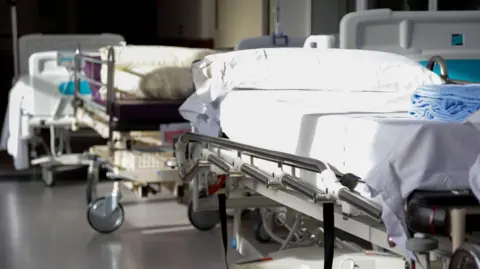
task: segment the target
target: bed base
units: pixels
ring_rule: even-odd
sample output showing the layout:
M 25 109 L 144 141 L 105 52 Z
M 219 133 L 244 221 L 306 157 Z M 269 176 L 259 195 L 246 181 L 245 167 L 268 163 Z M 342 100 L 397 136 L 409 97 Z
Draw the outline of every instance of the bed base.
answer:
M 74 120 L 72 116 L 67 116 L 59 118 L 43 118 L 33 117 L 29 118 L 28 125 L 32 130 L 33 135 L 29 142 L 31 150 L 30 153 L 31 165 L 40 167 L 41 171 L 41 179 L 47 187 L 51 187 L 55 185 L 56 181 L 55 173 L 73 170 L 83 167 L 89 163 L 84 160 L 83 154 L 73 154 L 71 147 L 71 139 L 70 128 Z M 40 129 L 49 129 L 51 138 L 48 143 L 41 138 L 37 132 Z M 45 149 L 46 155 L 38 157 L 37 147 L 42 146 Z M 88 135 L 84 133 L 80 137 L 85 137 Z M 58 140 L 58 144 L 57 146 L 56 140 Z
M 202 197 L 202 191 L 215 183 L 211 176 L 205 177 L 206 173 L 228 177 L 223 187 L 217 192 L 228 197 L 239 190 L 260 195 L 300 213 L 322 222 L 323 229 L 327 230 L 329 225 L 333 225 L 337 228 L 369 242 L 384 252 L 404 258 L 408 257 L 407 253 L 395 246 L 388 236 L 380 220 L 381 210 L 376 205 L 360 196 L 345 186 L 352 182 L 353 175 L 345 175 L 324 163 L 311 159 L 249 146 L 224 139 L 186 133 L 179 138 L 175 145 L 176 162 L 182 182 L 189 183 L 192 189 L 192 210 L 197 213 L 205 209 L 212 209 L 213 197 Z M 451 241 L 447 239 L 417 232 L 407 243 L 407 248 L 417 256 L 416 264 L 424 268 L 432 268 L 431 260 L 440 260 L 440 264 L 447 265 L 449 260 L 471 244 L 477 249 L 476 239 L 465 234 L 465 218 L 467 213 L 478 214 L 478 203 L 460 208 L 450 208 Z M 320 174 L 325 173 L 323 183 L 315 187 L 301 181 L 297 176 L 298 170 Z M 332 245 L 327 243 L 323 248 L 324 268 L 331 268 L 334 259 Z M 254 166 L 255 161 L 268 161 L 278 165 L 278 172 L 266 171 Z M 244 197 L 243 208 L 273 206 L 267 203 L 262 204 Z M 358 215 L 344 208 L 345 204 L 350 204 L 363 213 Z M 241 221 L 239 205 L 237 203 L 234 224 Z M 325 171 L 333 172 L 336 178 L 330 181 Z M 236 229 L 234 232 L 236 241 L 244 240 Z M 242 244 L 237 244 L 236 248 L 242 253 L 249 252 L 241 249 Z M 329 241 L 329 233 L 325 232 L 323 242 Z M 216 204 L 220 207 L 220 199 Z M 331 209 L 335 209 L 326 215 Z M 337 205 L 341 201 L 341 206 Z

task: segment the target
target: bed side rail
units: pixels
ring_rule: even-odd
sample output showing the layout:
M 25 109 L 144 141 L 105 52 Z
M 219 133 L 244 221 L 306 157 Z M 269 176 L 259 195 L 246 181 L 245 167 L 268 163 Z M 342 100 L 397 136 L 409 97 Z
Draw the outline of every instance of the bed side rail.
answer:
M 186 167 L 187 163 L 187 150 L 189 143 L 204 143 L 206 144 L 237 151 L 242 155 L 246 155 L 278 163 L 280 165 L 286 165 L 295 168 L 302 169 L 317 173 L 321 173 L 328 169 L 332 170 L 337 178 L 347 178 L 352 179 L 354 176 L 350 174 L 343 174 L 334 168 L 318 160 L 280 152 L 269 150 L 235 142 L 227 139 L 212 137 L 191 133 L 184 133 L 177 141 L 175 145 L 175 153 L 178 167 L 181 178 L 185 182 L 191 181 L 199 170 L 206 165 L 204 161 L 197 162 L 188 172 Z M 382 210 L 376 204 L 350 189 L 340 180 L 343 186 L 336 189 L 336 194 L 337 198 L 350 204 L 377 220 L 381 221 Z M 291 175 L 285 174 L 280 178 L 280 183 L 290 188 L 315 201 L 321 200 L 323 197 L 328 196 L 325 190 L 320 190 Z M 251 165 L 244 164 L 239 167 L 241 172 L 251 177 L 268 186 L 272 178 L 261 170 Z M 216 158 L 212 155 L 206 160 L 211 164 L 227 172 L 231 169 L 231 165 L 219 158 Z
M 100 110 L 108 115 L 112 115 L 113 106 L 115 102 L 114 75 L 115 59 L 114 47 L 110 46 L 108 49 L 108 53 L 107 60 L 103 60 L 92 57 L 82 52 L 80 47 L 78 44 L 74 54 L 74 68 L 73 72 L 74 84 L 74 99 L 73 103 L 74 111 L 76 115 L 78 107 L 82 107 L 86 103 L 92 105 L 96 110 Z M 104 106 L 98 103 L 94 102 L 94 96 L 89 97 L 85 97 L 80 94 L 81 80 L 86 81 L 96 86 L 102 87 L 106 87 L 107 91 L 107 94 Z M 91 78 L 87 77 L 83 71 L 86 63 L 103 65 L 107 65 L 107 80 L 106 84 Z M 113 141 L 114 134 L 114 130 L 113 126 L 115 121 L 114 117 L 108 117 L 109 132 L 108 137 L 109 141 Z M 110 151 L 113 151 L 113 143 L 109 143 Z
M 75 89 L 74 96 L 75 100 L 80 101 L 80 102 L 75 103 L 75 107 L 83 105 L 83 102 L 90 102 L 94 101 L 85 97 L 80 94 L 80 83 L 82 80 L 90 83 L 96 86 L 101 87 L 106 87 L 107 91 L 105 106 L 100 108 L 109 115 L 112 108 L 112 105 L 115 101 L 114 82 L 114 78 L 115 56 L 113 47 L 109 47 L 107 60 L 98 59 L 87 54 L 82 52 L 80 46 L 77 46 L 74 52 L 74 57 L 73 76 Z M 84 69 L 86 64 L 99 65 L 107 65 L 107 82 L 103 83 L 92 78 L 86 76 Z

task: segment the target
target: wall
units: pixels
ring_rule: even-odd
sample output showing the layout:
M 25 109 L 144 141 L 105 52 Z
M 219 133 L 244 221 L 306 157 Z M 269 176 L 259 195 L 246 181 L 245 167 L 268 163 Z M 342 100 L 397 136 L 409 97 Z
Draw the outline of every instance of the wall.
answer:
M 251 37 L 262 36 L 266 29 L 266 18 L 265 14 L 266 8 L 265 1 L 259 0 L 216 0 L 217 16 L 215 46 L 219 48 L 234 47 L 240 40 Z
M 341 0 L 343 1 L 319 0 L 312 0 L 311 13 L 312 20 L 311 23 L 311 34 L 339 34 L 339 25 L 342 17 L 347 14 L 353 3 L 348 3 L 349 1 Z
M 158 14 L 157 18 L 158 28 L 157 34 L 159 38 L 176 38 L 211 39 L 214 37 L 215 11 L 215 0 L 174 0 L 176 1 L 168 0 L 158 1 Z
M 288 35 L 293 36 L 306 36 L 310 35 L 311 31 L 311 9 L 312 1 L 321 1 L 319 0 L 278 0 L 280 5 L 280 31 Z M 275 29 L 275 20 L 276 0 L 272 0 L 270 7 L 270 29 L 273 33 Z M 325 1 L 331 4 L 339 0 L 320 0 Z

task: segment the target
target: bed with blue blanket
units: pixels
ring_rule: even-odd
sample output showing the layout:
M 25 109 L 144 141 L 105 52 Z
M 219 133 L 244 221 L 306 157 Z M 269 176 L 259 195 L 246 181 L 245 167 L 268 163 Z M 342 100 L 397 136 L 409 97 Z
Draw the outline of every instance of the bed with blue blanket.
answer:
M 382 206 L 382 219 L 386 226 L 388 233 L 399 246 L 404 246 L 411 233 L 404 206 L 418 190 L 431 191 L 472 190 L 471 170 L 478 161 L 480 150 L 480 130 L 466 120 L 467 116 L 479 109 L 480 98 L 475 95 L 480 92 L 476 85 L 457 85 L 451 77 L 443 75 L 436 77 L 416 62 L 393 55 L 370 51 L 379 72 L 366 73 L 369 56 L 363 51 L 323 50 L 319 52 L 288 50 L 282 52 L 295 55 L 287 59 L 293 66 L 299 58 L 305 67 L 295 66 L 296 73 L 287 73 L 293 67 L 281 64 L 282 58 L 278 50 L 265 50 L 253 55 L 257 61 L 262 60 L 257 66 L 272 71 L 263 77 L 249 64 L 245 74 L 239 58 L 224 54 L 222 58 L 207 58 L 193 67 L 198 94 L 190 97 L 179 110 L 203 135 L 215 136 L 219 129 L 232 141 L 264 149 L 307 157 L 327 162 L 343 174 L 352 174 L 362 179 L 354 190 Z M 307 186 L 317 186 L 322 180 L 321 175 L 305 173 L 299 176 Z M 273 173 L 278 170 L 278 164 L 255 160 L 255 165 L 267 173 Z M 403 73 L 395 69 L 403 65 L 407 68 L 403 72 L 413 72 L 408 76 L 402 78 Z M 344 77 L 340 81 L 334 75 L 338 66 Z M 364 57 L 362 61 L 346 64 L 356 56 Z M 347 79 L 350 69 L 355 72 L 355 78 Z M 201 105 L 207 112 L 195 110 Z M 218 67 L 218 72 L 208 72 Z M 218 80 L 226 87 L 219 87 Z M 322 62 L 314 59 L 321 56 Z M 332 74 L 323 77 L 317 74 Z M 330 60 L 336 63 L 328 65 Z M 400 77 L 405 82 L 398 82 Z M 458 91 L 463 94 L 454 95 Z

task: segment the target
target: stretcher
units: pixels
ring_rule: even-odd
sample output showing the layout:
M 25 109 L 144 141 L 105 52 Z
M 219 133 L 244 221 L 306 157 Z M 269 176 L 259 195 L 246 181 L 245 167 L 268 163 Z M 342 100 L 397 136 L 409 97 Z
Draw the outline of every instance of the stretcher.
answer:
M 92 146 L 87 154 L 77 157 L 79 161 L 90 163 L 87 184 L 88 221 L 92 228 L 101 233 L 111 233 L 122 225 L 124 218 L 124 212 L 120 202 L 122 189 L 127 188 L 142 197 L 157 193 L 164 188 L 175 194 L 180 183 L 176 170 L 165 165 L 172 157 L 172 136 L 191 130 L 190 124 L 186 123 L 177 110 L 183 101 L 182 93 L 189 91 L 182 86 L 192 87 L 191 80 L 188 76 L 191 63 L 204 55 L 214 53 L 210 50 L 167 47 L 139 46 L 111 46 L 100 50 L 101 57 L 92 57 L 77 48 L 74 55 L 74 76 L 75 90 L 73 104 L 74 115 L 73 132 L 81 125 L 94 129 L 99 135 L 107 140 L 107 145 Z M 102 195 L 97 192 L 98 181 L 106 178 L 113 181 L 113 192 Z M 80 95 L 80 80 L 88 81 L 93 89 L 91 96 Z M 162 96 L 154 99 L 152 95 Z
M 297 66 L 296 73 L 298 88 L 289 88 L 287 68 L 276 68 L 282 61 L 270 50 L 261 50 L 264 56 L 254 55 L 259 67 L 271 72 L 260 73 L 250 65 L 249 73 L 237 73 L 233 70 L 224 70 L 223 74 L 237 74 L 230 79 L 223 76 L 220 84 L 210 87 L 199 75 L 196 94 L 181 107 L 182 115 L 203 133 L 184 133 L 175 144 L 176 164 L 183 182 L 191 182 L 192 192 L 191 217 L 203 222 L 208 218 L 199 216 L 202 210 L 208 210 L 211 227 L 220 222 L 222 230 L 226 229 L 224 209 L 235 208 L 233 248 L 252 258 L 253 262 L 239 262 L 236 268 L 383 268 L 386 257 L 391 268 L 479 268 L 477 229 L 478 200 L 471 187 L 471 175 L 478 173 L 475 169 L 479 151 L 477 124 L 471 121 L 452 125 L 409 118 L 406 107 L 409 91 L 402 92 L 403 86 L 396 84 L 396 92 L 369 93 L 354 91 L 367 87 L 368 76 L 358 75 L 364 80 L 346 92 L 336 92 L 329 76 L 322 77 L 316 84 L 328 84 L 323 92 L 305 79 L 312 70 L 324 70 L 308 64 L 318 61 L 313 56 L 307 57 L 300 52 L 290 59 L 292 64 L 301 57 L 310 69 Z M 478 43 L 460 45 L 458 37 L 478 26 L 478 12 L 432 14 L 419 12 L 412 13 L 381 10 L 348 15 L 346 20 L 357 31 L 363 31 L 364 37 L 358 40 L 359 32 L 340 33 L 340 47 L 381 50 L 402 54 L 433 69 L 439 65 L 438 77 L 427 78 L 419 84 L 466 83 L 477 81 L 478 77 L 450 63 L 460 60 L 472 63 L 479 57 Z M 315 250 L 324 254 L 307 258 L 283 251 L 266 257 L 252 249 L 238 230 L 242 209 L 257 207 L 278 207 L 282 205 L 318 221 L 319 233 L 304 232 L 313 243 L 321 241 L 323 247 L 299 251 L 304 254 Z M 372 244 L 379 252 L 372 253 L 355 247 L 346 247 L 347 253 L 337 250 L 342 243 L 335 239 L 335 229 L 349 233 Z M 437 31 L 444 33 L 453 31 L 456 35 L 444 34 L 447 40 L 434 40 L 436 46 L 426 43 L 426 34 Z M 435 20 L 452 20 L 451 28 L 426 28 Z M 203 102 L 209 110 L 200 117 L 189 103 Z M 382 29 L 401 36 L 386 47 Z M 194 66 L 194 71 L 216 63 L 207 57 L 202 64 Z M 219 138 L 213 134 L 221 130 L 229 139 Z M 239 65 L 245 53 L 236 55 L 234 62 Z M 412 33 L 426 32 L 413 40 Z M 338 85 L 350 85 L 345 77 Z M 237 192 L 250 194 L 237 199 Z M 401 203 L 392 206 L 399 195 Z M 283 50 L 288 54 L 298 53 L 293 50 Z M 265 81 L 280 74 L 269 84 Z M 346 31 L 348 23 L 343 23 L 342 29 Z M 352 76 L 352 72 L 344 72 L 345 76 Z M 364 106 L 369 102 L 378 106 Z M 331 73 L 337 68 L 330 65 Z M 380 67 L 383 61 L 375 61 Z M 216 74 L 210 74 L 213 82 Z

